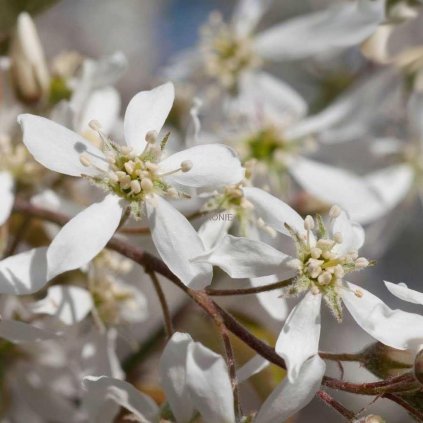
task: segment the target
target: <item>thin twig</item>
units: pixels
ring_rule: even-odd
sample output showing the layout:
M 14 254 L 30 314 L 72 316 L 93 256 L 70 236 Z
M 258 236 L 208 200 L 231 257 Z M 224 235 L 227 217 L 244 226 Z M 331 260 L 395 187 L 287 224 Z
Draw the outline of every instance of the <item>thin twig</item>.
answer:
M 174 332 L 173 327 L 171 314 L 167 303 L 166 298 L 156 274 L 154 271 L 147 271 L 147 275 L 148 274 L 152 282 L 154 287 L 161 306 L 165 328 L 166 335 L 168 339 L 172 336 Z
M 395 394 L 389 393 L 383 395 L 383 397 L 389 399 L 394 402 L 396 403 L 405 409 L 419 422 L 423 422 L 423 413 L 413 407 L 409 403 L 399 396 Z
M 341 353 L 337 353 L 319 352 L 319 354 L 322 359 L 334 361 L 359 362 L 363 360 L 362 354 L 359 353 L 355 354 Z
M 291 278 L 286 280 L 270 284 L 257 287 L 242 288 L 236 289 L 220 289 L 206 288 L 205 291 L 208 295 L 213 296 L 231 296 L 242 295 L 257 294 L 257 293 L 270 291 L 285 287 L 291 285 L 295 280 L 295 278 Z
M 343 416 L 347 421 L 351 421 L 355 417 L 355 413 L 347 408 L 326 392 L 321 390 L 319 390 L 316 394 L 316 396 Z
M 282 368 L 287 369 L 284 360 L 276 353 L 274 349 L 253 335 L 239 323 L 228 313 L 211 300 L 205 291 L 194 291 L 186 286 L 173 274 L 162 260 L 118 238 L 112 238 L 107 245 L 107 247 L 133 260 L 145 268 L 147 272 L 154 271 L 164 276 L 187 294 L 213 318 L 217 311 L 223 320 L 226 328 L 263 357 Z M 420 412 L 396 395 L 390 395 L 396 392 L 402 392 L 413 389 L 417 389 L 418 385 L 411 373 L 397 377 L 391 378 L 384 381 L 360 384 L 347 382 L 324 376 L 322 384 L 328 387 L 352 393 L 366 395 L 378 395 L 383 394 L 383 396 L 396 402 L 415 416 L 420 416 Z M 66 224 L 69 218 L 59 213 L 37 207 L 21 199 L 17 199 L 14 208 L 14 212 L 20 212 L 35 218 L 40 218 L 61 225 Z

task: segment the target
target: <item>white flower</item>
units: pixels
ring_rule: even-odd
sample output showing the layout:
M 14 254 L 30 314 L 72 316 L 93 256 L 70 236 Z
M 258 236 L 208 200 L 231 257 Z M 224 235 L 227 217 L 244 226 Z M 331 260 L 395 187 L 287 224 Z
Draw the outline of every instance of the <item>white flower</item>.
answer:
M 188 334 L 175 333 L 169 341 L 164 350 L 160 362 L 160 374 L 164 391 L 173 415 L 178 423 L 187 423 L 193 420 L 195 411 L 199 412 L 206 423 L 235 423 L 231 383 L 224 359 L 198 342 L 194 342 Z M 84 384 L 87 390 L 86 400 L 89 405 L 91 421 L 100 421 L 101 410 L 110 409 L 117 404 L 130 411 L 138 421 L 148 423 L 160 421 L 161 411 L 152 399 L 138 391 L 130 383 L 104 376 L 89 376 L 84 379 Z M 256 423 L 271 423 L 287 419 L 309 403 L 320 386 L 325 369 L 325 364 L 317 355 L 305 362 L 297 381 L 293 383 L 285 379 L 270 395 L 259 410 L 252 422 Z
M 200 67 L 205 74 L 216 79 L 225 87 L 231 89 L 238 86 L 244 76 L 263 66 L 264 62 L 276 62 L 306 58 L 320 53 L 337 50 L 359 44 L 372 34 L 385 17 L 385 1 L 360 0 L 337 5 L 324 10 L 298 17 L 276 25 L 257 34 L 255 32 L 256 26 L 269 7 L 271 2 L 267 0 L 239 0 L 230 23 L 225 23 L 218 13 L 212 13 L 208 24 L 202 30 L 202 38 L 198 52 L 181 55 L 175 69 L 169 69 L 169 74 L 173 77 L 192 73 Z
M 203 249 L 201 241 L 189 222 L 164 199 L 178 197 L 183 187 L 213 187 L 237 182 L 242 179 L 244 171 L 232 150 L 222 145 L 210 145 L 198 146 L 176 153 L 165 159 L 161 159 L 162 151 L 166 138 L 158 146 L 158 135 L 172 106 L 175 90 L 170 82 L 150 91 L 139 92 L 129 103 L 124 120 L 125 145 L 118 145 L 107 138 L 101 131 L 96 122 L 92 122 L 92 127 L 98 130 L 103 142 L 102 149 L 97 148 L 77 134 L 44 118 L 26 114 L 19 117 L 24 133 L 24 143 L 36 160 L 51 170 L 73 176 L 83 176 L 104 189 L 108 193 L 103 201 L 92 205 L 80 213 L 65 225 L 50 245 L 47 254 L 49 279 L 60 273 L 80 267 L 98 254 L 112 237 L 120 222 L 123 209 L 129 205 L 134 216 L 138 219 L 145 212 L 152 230 L 152 237 L 161 256 L 176 275 L 187 284 L 194 286 L 205 286 L 211 281 L 211 266 L 203 264 L 191 264 L 189 259 Z
M 289 381 L 295 381 L 305 361 L 310 357 L 317 354 L 320 335 L 320 307 L 323 298 L 338 321 L 342 320 L 342 304 L 343 302 L 359 325 L 371 335 L 382 342 L 395 348 L 405 348 L 381 329 L 388 326 L 392 311 L 371 293 L 343 279 L 350 272 L 365 268 L 370 264 L 368 260 L 358 256 L 358 251 L 364 241 L 364 231 L 359 225 L 349 220 L 345 212 L 335 205 L 330 212 L 330 231 L 327 230 L 321 219 L 314 220 L 309 216 L 304 220 L 292 209 L 281 201 L 279 206 L 268 213 L 267 223 L 282 233 L 291 235 L 296 246 L 297 256 L 294 258 L 262 242 L 228 235 L 212 250 L 195 259 L 196 262 L 206 262 L 220 267 L 234 278 L 254 277 L 267 283 L 283 280 L 295 276 L 294 280 L 285 290 L 286 295 L 296 295 L 307 290 L 304 297 L 291 312 L 278 338 L 276 350 L 287 362 Z

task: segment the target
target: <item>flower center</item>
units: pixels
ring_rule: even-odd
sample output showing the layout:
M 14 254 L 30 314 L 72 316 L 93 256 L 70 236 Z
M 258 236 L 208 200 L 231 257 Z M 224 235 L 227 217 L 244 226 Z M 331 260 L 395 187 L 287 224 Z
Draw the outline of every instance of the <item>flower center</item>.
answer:
M 201 42 L 200 47 L 203 53 L 205 69 L 208 75 L 219 80 L 221 84 L 227 88 L 235 88 L 240 74 L 246 70 L 260 66 L 261 61 L 254 51 L 250 37 L 239 37 L 229 25 L 223 22 L 221 15 L 218 13 L 213 13 L 210 17 L 209 22 L 201 29 Z
M 36 177 L 42 172 L 41 167 L 37 165 L 34 161 L 32 161 L 28 152 L 24 145 L 13 145 L 9 136 L 0 133 L 0 171 L 6 170 L 12 174 L 16 180 L 25 184 L 33 182 Z
M 139 217 L 139 204 L 143 202 L 148 195 L 156 194 L 173 198 L 183 195 L 165 181 L 165 177 L 178 172 L 188 172 L 192 167 L 192 162 L 188 160 L 181 162 L 180 167 L 169 172 L 160 173 L 158 164 L 167 140 L 167 135 L 162 141 L 158 147 L 157 142 L 158 134 L 154 131 L 148 132 L 146 136 L 147 145 L 141 154 L 135 153 L 132 147 L 115 144 L 101 132 L 98 122 L 92 121 L 89 126 L 97 131 L 102 141 L 102 148 L 108 163 L 107 169 L 100 168 L 95 165 L 88 154 L 83 152 L 80 156 L 80 160 L 83 165 L 89 167 L 94 165 L 101 175 L 89 178 L 105 189 L 114 193 L 130 203 L 135 217 Z

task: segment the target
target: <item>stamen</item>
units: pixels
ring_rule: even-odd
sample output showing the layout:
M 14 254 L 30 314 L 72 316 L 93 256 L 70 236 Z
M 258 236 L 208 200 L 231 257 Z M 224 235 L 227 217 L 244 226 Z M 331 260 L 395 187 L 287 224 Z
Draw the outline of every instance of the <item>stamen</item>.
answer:
M 335 205 L 333 206 L 332 206 L 329 212 L 329 217 L 333 220 L 340 216 L 341 212 L 342 214 L 342 210 L 339 206 Z
M 343 236 L 341 232 L 337 232 L 333 235 L 333 239 L 337 244 L 341 244 L 343 241 Z
M 92 163 L 90 157 L 85 153 L 81 153 L 79 157 L 80 162 L 83 166 L 87 167 L 91 166 Z
M 154 185 L 151 179 L 147 178 L 145 178 L 141 180 L 141 186 L 142 190 L 146 192 L 150 192 L 153 190 L 154 186 Z
M 188 160 L 186 160 L 181 162 L 180 168 L 183 173 L 185 173 L 191 170 L 193 166 L 193 165 L 192 161 Z
M 156 143 L 158 138 L 158 134 L 157 131 L 153 130 L 146 132 L 145 141 L 149 144 L 154 144 Z
M 355 268 L 358 269 L 363 269 L 369 266 L 369 262 L 366 258 L 362 257 L 356 259 L 355 264 Z

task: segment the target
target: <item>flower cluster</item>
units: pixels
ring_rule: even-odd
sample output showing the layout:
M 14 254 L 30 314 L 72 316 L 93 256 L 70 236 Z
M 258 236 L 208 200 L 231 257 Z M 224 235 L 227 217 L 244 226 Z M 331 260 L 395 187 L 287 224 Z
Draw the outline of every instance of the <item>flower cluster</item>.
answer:
M 22 11 L 4 35 L 8 45 L 0 63 L 0 422 L 81 423 L 124 421 L 194 423 L 281 423 L 299 414 L 316 396 L 349 422 L 384 422 L 396 413 L 367 409 L 384 397 L 406 411 L 395 422 L 409 417 L 423 423 L 423 313 L 391 308 L 379 297 L 388 292 L 405 302 L 423 306 L 423 293 L 402 283 L 379 282 L 372 269 L 401 228 L 391 222 L 416 198 L 422 198 L 423 86 L 423 50 L 404 41 L 423 20 L 419 1 L 348 0 L 266 27 L 268 17 L 281 6 L 268 0 L 238 0 L 231 18 L 214 11 L 199 29 L 198 43 L 155 74 L 152 90 L 141 87 L 121 114 L 121 96 L 115 85 L 129 65 L 121 52 L 97 59 L 72 51 L 48 58 L 31 15 Z M 342 363 L 357 362 L 379 379 L 375 382 L 359 372 L 360 382 L 349 382 Z M 359 408 L 339 400 L 336 390 L 376 397 Z M 348 315 L 371 343 L 360 352 Z M 323 352 L 318 345 L 336 340 L 333 350 L 354 346 L 354 352 Z M 338 361 L 341 375 L 326 364 Z M 192 303 L 204 311 L 207 318 L 196 313 Z

